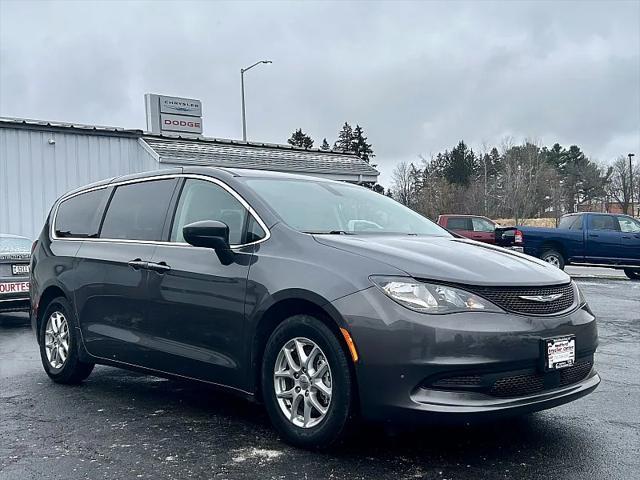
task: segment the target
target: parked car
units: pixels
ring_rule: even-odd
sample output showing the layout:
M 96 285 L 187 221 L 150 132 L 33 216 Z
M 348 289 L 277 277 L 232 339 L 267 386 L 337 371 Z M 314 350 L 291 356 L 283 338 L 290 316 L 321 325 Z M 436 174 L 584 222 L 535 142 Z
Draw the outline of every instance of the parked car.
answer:
M 45 371 L 56 383 L 79 383 L 89 375 L 96 363 L 134 369 L 156 375 L 201 380 L 262 401 L 281 437 L 298 446 L 313 447 L 330 445 L 342 436 L 355 416 L 378 422 L 417 422 L 440 417 L 460 419 L 520 414 L 565 404 L 593 391 L 601 381 L 592 364 L 597 342 L 596 320 L 577 287 L 564 272 L 530 256 L 455 237 L 437 225 L 391 199 L 360 186 L 309 177 L 247 170 L 186 167 L 104 181 L 69 193 L 55 203 L 34 249 L 31 275 L 32 319 Z
M 25 311 L 29 311 L 29 270 L 30 254 L 32 242 L 27 238 L 21 236 L 6 234 L 0 234 L 0 312 Z
M 519 226 L 518 228 L 522 233 L 524 252 L 539 258 L 561 269 L 567 264 L 586 265 L 623 269 L 628 277 L 635 280 L 640 279 L 640 221 L 629 216 L 618 214 L 588 213 L 575 213 L 561 216 L 558 228 L 546 228 Z
M 522 251 L 521 243 L 522 239 L 521 233 L 514 227 L 503 227 L 487 217 L 475 215 L 455 215 L 447 214 L 445 215 L 439 215 L 437 223 L 445 228 L 467 238 L 486 243 L 493 244 L 518 251 Z

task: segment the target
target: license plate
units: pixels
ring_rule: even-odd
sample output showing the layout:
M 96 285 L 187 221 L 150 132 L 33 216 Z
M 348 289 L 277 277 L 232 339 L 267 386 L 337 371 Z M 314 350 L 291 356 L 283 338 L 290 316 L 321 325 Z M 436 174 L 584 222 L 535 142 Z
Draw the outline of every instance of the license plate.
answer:
M 12 274 L 15 275 L 28 275 L 30 272 L 30 265 L 26 264 L 16 264 L 12 265 Z
M 575 336 L 568 336 L 564 337 L 543 340 L 545 343 L 545 366 L 547 370 L 556 370 L 572 366 L 575 362 Z
M 22 293 L 29 292 L 29 282 L 10 282 L 8 283 L 0 283 L 0 294 L 7 294 Z

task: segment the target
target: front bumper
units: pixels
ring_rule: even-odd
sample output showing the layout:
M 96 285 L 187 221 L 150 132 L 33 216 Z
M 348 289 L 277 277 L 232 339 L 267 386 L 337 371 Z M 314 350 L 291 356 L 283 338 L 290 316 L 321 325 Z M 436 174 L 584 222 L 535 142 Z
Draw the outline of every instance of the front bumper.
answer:
M 372 287 L 332 302 L 347 323 L 360 357 L 356 367 L 361 413 L 368 420 L 400 422 L 431 421 L 438 418 L 461 419 L 519 414 L 553 407 L 576 399 L 593 391 L 601 379 L 592 367 L 593 355 L 597 346 L 597 331 L 595 318 L 586 308 L 561 316 L 540 317 L 510 314 L 474 312 L 445 315 L 427 315 L 413 312 L 395 303 L 376 288 Z M 576 335 L 576 359 L 582 366 L 578 376 L 562 375 L 558 372 L 544 373 L 541 345 L 542 339 L 566 336 Z M 515 386 L 512 390 L 496 389 L 497 379 L 513 380 Z M 458 379 L 443 386 L 437 382 L 443 379 Z
M 449 416 L 458 416 L 464 419 L 474 417 L 512 415 L 542 410 L 570 402 L 592 392 L 600 382 L 600 376 L 593 370 L 582 380 L 566 387 L 548 390 L 535 394 L 509 398 L 496 398 L 485 394 L 466 392 L 447 392 L 435 390 L 421 389 L 416 394 L 411 396 L 411 402 L 403 408 L 396 409 L 396 414 L 401 415 L 409 410 L 413 413 L 422 411 Z

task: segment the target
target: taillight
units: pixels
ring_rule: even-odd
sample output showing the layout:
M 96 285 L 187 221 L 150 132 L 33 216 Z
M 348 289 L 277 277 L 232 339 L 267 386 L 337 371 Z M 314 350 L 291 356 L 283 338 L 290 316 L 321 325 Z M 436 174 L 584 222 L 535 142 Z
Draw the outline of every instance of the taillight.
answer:
M 514 243 L 518 244 L 522 244 L 523 242 L 523 234 L 520 230 L 516 230 L 514 236 Z

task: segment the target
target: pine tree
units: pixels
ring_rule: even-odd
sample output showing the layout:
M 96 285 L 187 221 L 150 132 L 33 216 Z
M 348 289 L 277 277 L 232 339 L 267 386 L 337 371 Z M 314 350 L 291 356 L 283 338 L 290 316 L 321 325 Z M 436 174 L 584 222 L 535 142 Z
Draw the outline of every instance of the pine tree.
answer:
M 550 165 L 562 176 L 564 176 L 566 169 L 567 160 L 566 155 L 566 150 L 557 143 L 550 149 L 544 147 L 541 153 L 546 162 Z
M 330 150 L 330 145 L 328 143 L 326 138 L 324 138 L 321 147 L 321 149 L 326 151 Z
M 478 163 L 474 153 L 462 140 L 448 155 L 447 163 L 444 169 L 444 175 L 449 183 L 459 185 L 468 186 L 471 180 L 478 169 Z
M 288 143 L 293 146 L 300 147 L 307 149 L 312 148 L 314 143 L 313 139 L 308 135 L 303 132 L 301 127 L 294 132 L 288 140 Z
M 338 135 L 338 138 L 334 144 L 334 149 L 346 152 L 352 152 L 353 141 L 354 137 L 352 128 L 346 121 Z
M 375 156 L 371 147 L 372 145 L 367 142 L 367 138 L 364 134 L 362 127 L 357 125 L 353 132 L 351 147 L 350 151 L 351 151 L 357 156 L 369 164 L 371 159 Z

